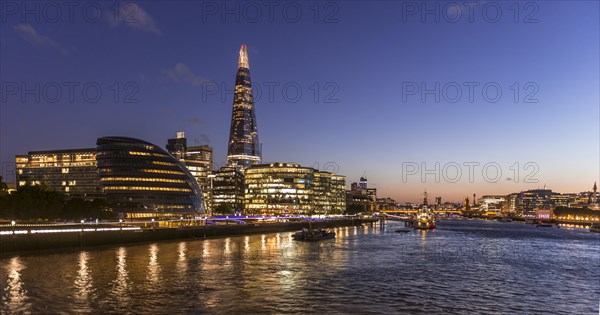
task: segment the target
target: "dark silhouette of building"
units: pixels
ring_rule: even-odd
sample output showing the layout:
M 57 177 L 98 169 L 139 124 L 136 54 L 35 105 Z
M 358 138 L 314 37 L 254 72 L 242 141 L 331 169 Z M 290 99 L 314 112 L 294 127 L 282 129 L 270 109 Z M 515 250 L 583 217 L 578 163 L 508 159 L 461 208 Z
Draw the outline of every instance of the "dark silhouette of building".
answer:
M 180 160 L 185 159 L 187 150 L 187 140 L 184 132 L 177 132 L 176 138 L 168 139 L 166 147 L 167 151 L 176 158 Z
M 363 212 L 377 211 L 377 195 L 376 188 L 368 188 L 367 180 L 365 177 L 361 177 L 358 183 L 355 182 L 351 183 L 351 189 L 346 191 L 346 209 L 347 211 L 354 207 L 359 206 L 363 208 Z

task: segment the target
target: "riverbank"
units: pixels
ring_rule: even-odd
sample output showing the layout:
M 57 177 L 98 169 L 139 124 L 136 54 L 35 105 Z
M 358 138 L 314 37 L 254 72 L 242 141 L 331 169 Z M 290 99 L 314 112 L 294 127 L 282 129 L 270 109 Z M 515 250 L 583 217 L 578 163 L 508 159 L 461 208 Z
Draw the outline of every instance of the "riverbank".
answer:
M 80 232 L 36 234 L 20 234 L 0 237 L 0 257 L 22 252 L 45 251 L 50 249 L 71 248 L 84 248 L 98 246 L 116 245 L 173 240 L 198 239 L 250 234 L 286 232 L 300 230 L 309 226 L 307 221 L 301 222 L 271 223 L 224 225 L 214 225 L 190 227 L 130 230 L 110 231 Z M 314 221 L 312 224 L 314 228 L 328 228 L 348 226 L 355 226 L 375 222 L 375 220 L 363 219 L 332 219 L 334 220 Z

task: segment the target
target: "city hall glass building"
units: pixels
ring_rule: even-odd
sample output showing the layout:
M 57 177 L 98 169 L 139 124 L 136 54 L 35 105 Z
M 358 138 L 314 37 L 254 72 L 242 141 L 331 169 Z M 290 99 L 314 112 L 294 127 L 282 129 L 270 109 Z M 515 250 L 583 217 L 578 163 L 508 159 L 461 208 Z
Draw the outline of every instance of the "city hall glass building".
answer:
M 166 151 L 155 145 L 141 140 L 124 137 L 104 137 L 97 140 L 97 164 L 100 183 L 108 201 L 113 211 L 125 214 L 129 218 L 142 218 L 175 216 L 200 214 L 205 212 L 201 191 L 200 187 L 192 175 L 184 165 Z

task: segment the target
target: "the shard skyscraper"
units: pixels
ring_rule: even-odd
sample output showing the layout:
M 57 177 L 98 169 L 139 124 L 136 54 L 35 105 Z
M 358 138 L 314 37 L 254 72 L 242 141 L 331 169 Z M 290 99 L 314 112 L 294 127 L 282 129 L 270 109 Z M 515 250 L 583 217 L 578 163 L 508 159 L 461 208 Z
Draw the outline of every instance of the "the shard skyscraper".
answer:
M 249 68 L 249 63 L 247 49 L 246 45 L 242 45 L 239 52 L 238 67 L 235 86 L 231 124 L 230 135 L 228 146 L 228 152 L 227 163 L 231 166 L 245 168 L 253 164 L 259 164 L 261 161 L 261 149 L 258 137 L 252 90 Z

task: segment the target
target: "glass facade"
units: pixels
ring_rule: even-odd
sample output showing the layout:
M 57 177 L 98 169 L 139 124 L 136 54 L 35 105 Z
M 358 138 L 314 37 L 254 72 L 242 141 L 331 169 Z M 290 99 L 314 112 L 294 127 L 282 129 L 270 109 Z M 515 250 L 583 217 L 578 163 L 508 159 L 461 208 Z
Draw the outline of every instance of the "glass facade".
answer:
M 314 170 L 314 185 L 315 207 L 315 214 L 342 214 L 345 210 L 346 199 L 345 190 L 345 176 L 337 175 L 333 173 L 329 172 Z
M 273 163 L 267 164 L 253 165 L 245 170 L 245 213 L 252 215 L 303 215 L 326 214 L 341 214 L 345 208 L 345 177 L 327 172 L 323 172 L 310 168 L 291 163 Z
M 244 168 L 261 162 L 261 150 L 259 141 L 254 107 L 247 49 L 246 45 L 242 45 L 239 52 L 238 69 L 236 77 L 233 106 L 227 161 L 228 165 Z
M 124 137 L 106 137 L 97 139 L 97 160 L 98 174 L 102 188 L 113 211 L 121 213 L 130 218 L 143 218 L 167 216 L 192 215 L 205 212 L 201 189 L 192 175 L 185 166 L 166 151 L 155 145 L 141 140 Z
M 184 132 L 177 132 L 177 138 L 169 139 L 166 147 L 169 153 L 172 155 L 185 165 L 199 185 L 202 191 L 202 195 L 206 211 L 210 213 L 213 207 L 212 200 L 209 177 L 212 171 L 213 157 L 213 151 L 211 147 L 205 145 L 197 146 L 187 146 L 187 140 Z
M 89 200 L 99 198 L 104 198 L 97 175 L 96 160 L 96 148 L 89 148 L 87 149 L 55 150 L 51 151 L 38 151 L 30 152 L 26 155 L 20 155 L 16 156 L 16 174 L 17 186 L 34 185 L 45 185 L 57 192 L 62 192 L 68 200 L 75 197 Z
M 214 178 L 212 178 L 212 192 L 213 204 L 215 207 L 223 203 L 230 205 L 235 212 L 242 212 L 244 209 L 244 175 L 240 170 L 235 167 L 223 167 L 214 173 Z

